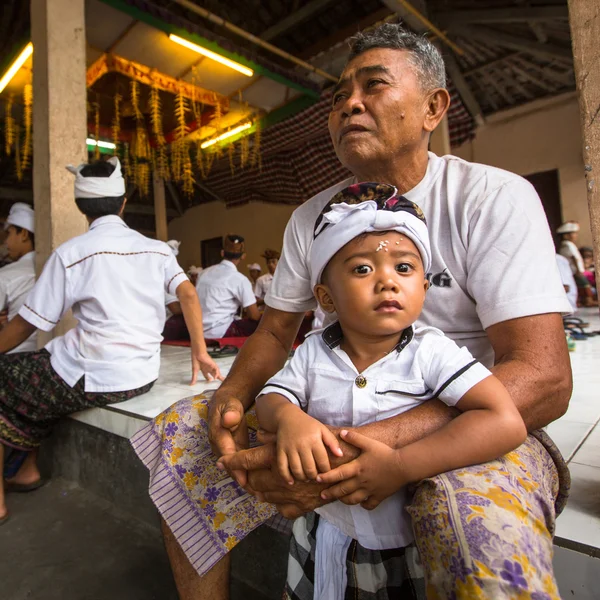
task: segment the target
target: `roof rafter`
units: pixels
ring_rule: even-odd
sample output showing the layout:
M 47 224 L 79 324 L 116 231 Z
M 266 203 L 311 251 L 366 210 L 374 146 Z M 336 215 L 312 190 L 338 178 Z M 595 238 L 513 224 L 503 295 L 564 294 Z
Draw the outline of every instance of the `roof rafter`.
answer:
M 557 6 L 555 5 L 531 7 L 526 6 L 505 8 L 452 11 L 440 12 L 435 14 L 436 20 L 441 24 L 448 27 L 473 23 L 504 23 L 527 22 L 543 21 L 559 19 L 568 19 L 568 8 L 566 4 Z
M 296 26 L 304 22 L 331 4 L 335 0 L 311 0 L 299 9 L 293 12 L 289 15 L 263 32 L 260 36 L 262 40 L 269 41 L 275 38 Z

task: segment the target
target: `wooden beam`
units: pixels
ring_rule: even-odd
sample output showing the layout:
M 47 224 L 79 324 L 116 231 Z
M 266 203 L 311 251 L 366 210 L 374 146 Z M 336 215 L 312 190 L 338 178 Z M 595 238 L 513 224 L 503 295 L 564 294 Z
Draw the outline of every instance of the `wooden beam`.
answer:
M 200 190 L 204 192 L 210 196 L 215 200 L 225 203 L 225 200 L 219 196 L 219 195 L 214 192 L 207 186 L 201 182 L 197 181 L 193 182 Z
M 171 181 L 166 181 L 165 184 L 171 198 L 176 209 L 179 214 L 179 216 L 183 215 L 184 211 L 183 210 L 182 205 L 179 194 L 176 188 Z
M 446 54 L 444 58 L 447 71 L 454 85 L 459 93 L 464 104 L 478 125 L 483 125 L 484 121 L 483 113 L 481 108 L 467 81 L 466 81 L 454 56 L 450 54 Z
M 168 239 L 168 227 L 166 201 L 164 180 L 158 176 L 154 171 L 153 176 L 154 213 L 155 221 L 156 238 L 166 242 Z
M 552 5 L 548 6 L 527 7 L 527 6 L 518 7 L 514 6 L 509 8 L 454 11 L 447 11 L 436 13 L 435 18 L 437 22 L 446 27 L 451 27 L 474 23 L 505 23 L 546 21 L 550 20 L 561 19 L 565 20 L 569 18 L 568 9 L 566 5 Z
M 468 77 L 473 76 L 481 71 L 495 66 L 502 65 L 507 61 L 511 60 L 519 56 L 520 54 L 519 52 L 515 52 L 479 65 L 470 69 L 463 71 L 463 76 Z
M 553 44 L 542 44 L 536 41 L 531 40 L 485 27 L 458 27 L 452 30 L 457 34 L 467 38 L 471 38 L 494 43 L 505 47 L 528 52 L 528 53 L 545 57 L 568 59 L 572 57 L 572 53 L 571 49 Z
M 333 0 L 310 0 L 306 4 L 266 30 L 259 37 L 266 41 L 270 41 L 296 26 L 306 21 L 314 15 L 326 8 L 328 5 L 332 4 Z
M 587 0 L 568 0 L 570 15 L 570 22 L 577 87 L 579 94 L 580 117 L 583 141 L 584 170 L 586 179 L 590 219 L 596 262 L 600 256 L 600 90 L 600 47 L 597 42 L 600 37 L 600 3 Z
M 551 92 L 553 88 L 545 82 L 523 69 L 514 64 L 511 64 L 507 66 L 515 73 L 525 78 L 538 87 L 546 92 Z

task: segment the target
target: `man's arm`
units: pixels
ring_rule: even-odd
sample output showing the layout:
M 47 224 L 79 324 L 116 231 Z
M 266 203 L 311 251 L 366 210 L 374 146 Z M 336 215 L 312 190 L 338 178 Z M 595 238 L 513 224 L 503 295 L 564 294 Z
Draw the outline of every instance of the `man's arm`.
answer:
M 0 332 L 0 354 L 3 354 L 11 350 L 19 345 L 29 338 L 36 330 L 37 328 L 19 315 L 16 315 Z
M 244 415 L 267 380 L 282 368 L 288 356 L 303 317 L 303 313 L 293 313 L 277 310 L 267 306 L 255 332 L 242 347 L 225 381 L 216 392 L 210 405 L 209 416 L 209 438 L 216 456 L 232 453 L 239 449 L 247 447 L 248 443 Z
M 260 321 L 261 317 L 261 314 L 257 307 L 257 303 L 251 305 L 244 308 L 244 313 L 245 317 L 255 321 Z

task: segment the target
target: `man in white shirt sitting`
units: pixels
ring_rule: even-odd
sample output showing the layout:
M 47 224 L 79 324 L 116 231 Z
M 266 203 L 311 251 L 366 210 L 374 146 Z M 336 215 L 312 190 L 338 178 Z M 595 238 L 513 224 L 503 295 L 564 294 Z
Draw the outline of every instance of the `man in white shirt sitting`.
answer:
M 22 203 L 15 203 L 11 208 L 5 226 L 7 233 L 6 244 L 9 256 L 14 261 L 0 269 L 0 311 L 7 311 L 7 321 L 12 320 L 19 312 L 28 294 L 35 284 L 35 238 L 34 211 L 29 205 Z M 29 338 L 9 352 L 13 353 L 35 351 L 37 347 L 37 336 L 33 333 Z
M 202 331 L 202 314 L 195 290 L 165 243 L 147 238 L 128 228 L 121 218 L 125 205 L 125 185 L 117 157 L 107 161 L 67 168 L 75 175 L 75 200 L 91 225 L 88 232 L 61 245 L 50 256 L 39 279 L 15 318 L 0 332 L 0 468 L 4 471 L 4 448 L 29 454 L 18 472 L 4 481 L 7 491 L 33 487 L 41 479 L 35 463 L 35 451 L 60 418 L 74 412 L 126 400 L 149 391 L 159 374 L 161 333 L 165 319 L 165 293 L 177 293 L 191 336 L 193 384 L 200 369 L 207 379 L 220 378 L 219 369 L 207 353 Z M 5 355 L 38 330 L 51 331 L 71 308 L 78 322 L 76 327 L 51 341 L 39 352 Z M 0 524 L 7 520 L 8 514 L 4 498 L 4 485 L 0 485 Z
M 231 337 L 247 337 L 254 332 L 260 319 L 260 314 L 256 305 L 256 299 L 249 280 L 238 272 L 238 265 L 245 257 L 244 238 L 238 235 L 228 234 L 223 239 L 222 261 L 202 271 L 198 278 L 196 287 L 202 308 L 204 334 L 207 339 L 217 339 Z M 245 310 L 245 318 L 239 319 L 235 318 L 241 308 Z
M 265 259 L 268 272 L 257 279 L 255 290 L 255 295 L 257 299 L 257 306 L 264 306 L 264 299 L 268 292 L 271 285 L 277 264 L 281 255 L 279 251 L 271 249 L 266 249 L 262 255 Z

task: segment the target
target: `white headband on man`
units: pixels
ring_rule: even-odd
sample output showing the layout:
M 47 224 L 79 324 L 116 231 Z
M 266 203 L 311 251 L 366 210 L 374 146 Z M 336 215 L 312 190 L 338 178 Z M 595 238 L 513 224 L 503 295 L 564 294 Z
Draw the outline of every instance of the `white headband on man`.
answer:
M 562 234 L 578 232 L 580 231 L 580 227 L 578 223 L 574 222 L 569 222 L 562 224 L 556 231 L 557 234 Z
M 315 232 L 315 236 L 310 253 L 311 288 L 320 283 L 323 271 L 333 256 L 344 246 L 353 239 L 361 234 L 380 231 L 397 231 L 404 234 L 415 244 L 421 256 L 425 273 L 429 272 L 431 265 L 431 252 L 428 231 L 425 221 L 405 210 L 394 211 L 385 209 L 380 209 L 375 201 L 366 200 L 356 204 L 349 204 L 344 202 L 332 205 L 328 211 L 322 215 L 322 220 Z
M 4 226 L 5 231 L 11 225 L 25 229 L 31 233 L 35 233 L 35 224 L 34 211 L 30 205 L 21 202 L 17 202 L 12 205 Z
M 118 157 L 113 157 L 106 161 L 116 167 L 109 177 L 85 177 L 81 175 L 81 170 L 88 165 L 84 163 L 76 167 L 69 165 L 65 168 L 75 175 L 75 198 L 80 199 L 114 197 L 119 197 L 125 195 L 125 182 L 122 175 L 120 163 Z
M 173 240 L 168 240 L 170 241 L 166 242 L 167 244 L 170 248 L 174 256 L 178 256 L 179 252 L 179 248 L 181 244 L 181 241 Z

